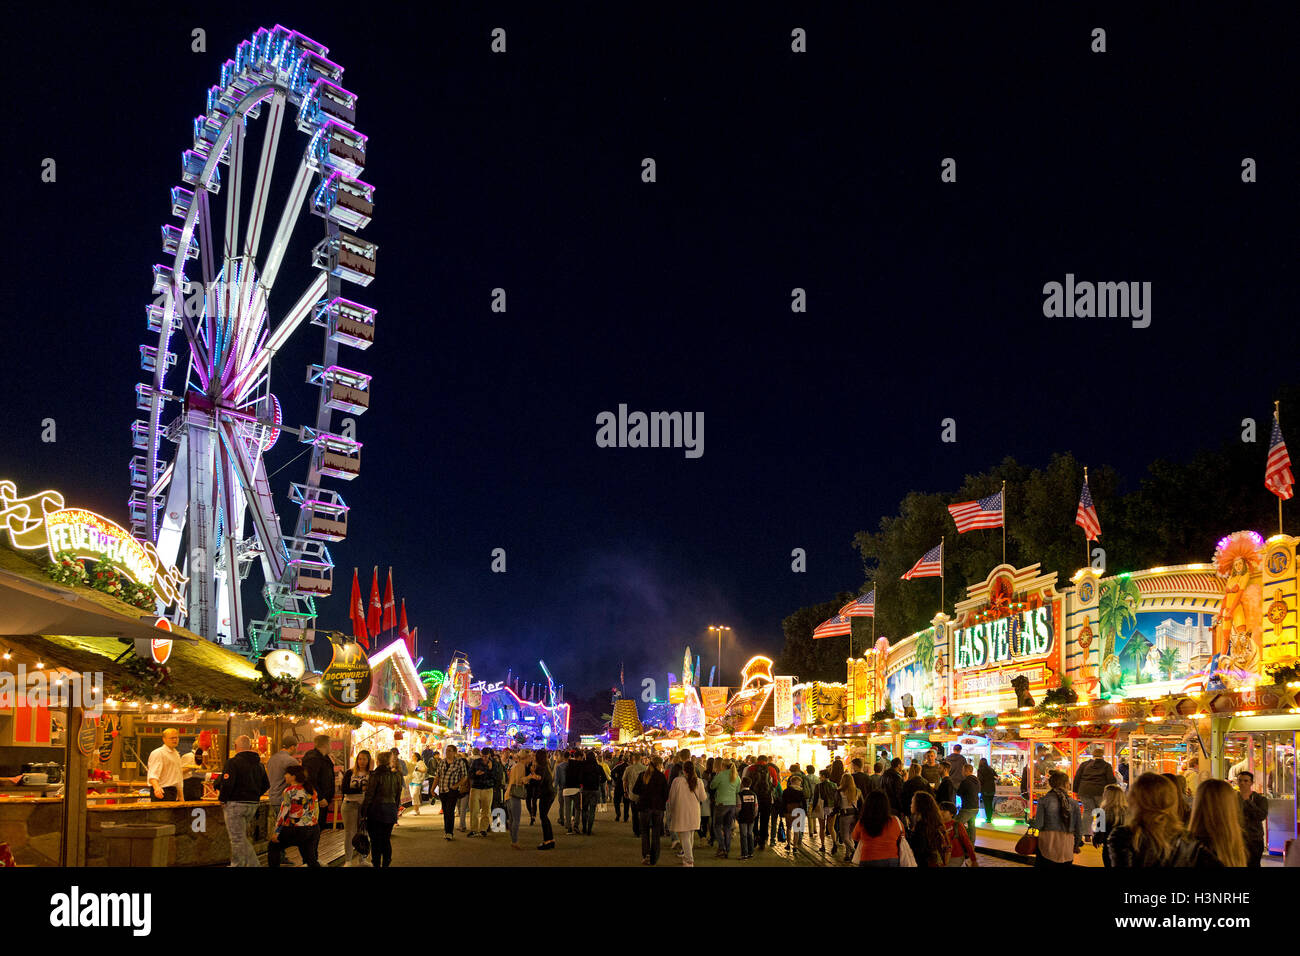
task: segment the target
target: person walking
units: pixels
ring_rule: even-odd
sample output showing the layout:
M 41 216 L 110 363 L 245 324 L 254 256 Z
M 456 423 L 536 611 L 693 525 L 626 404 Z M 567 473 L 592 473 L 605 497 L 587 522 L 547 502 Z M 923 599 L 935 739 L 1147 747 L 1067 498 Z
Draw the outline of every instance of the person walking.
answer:
M 1110 868 L 1112 864 L 1109 848 L 1109 838 L 1114 829 L 1125 824 L 1127 813 L 1127 800 L 1124 788 L 1117 784 L 1111 784 L 1104 789 L 1100 806 L 1101 814 L 1097 819 L 1092 836 L 1093 846 L 1101 849 L 1103 868 Z
M 911 806 L 912 827 L 907 837 L 918 867 L 947 867 L 950 856 L 950 841 L 945 835 L 943 825 L 938 806 L 933 797 L 927 790 L 920 790 L 913 795 Z
M 557 760 L 554 770 L 555 783 L 559 801 L 559 811 L 558 815 L 559 825 L 566 828 L 567 832 L 572 832 L 572 828 L 568 821 L 567 809 L 569 785 L 568 778 L 569 753 L 565 751 L 557 751 Z
M 1073 867 L 1073 857 L 1081 851 L 1084 837 L 1083 824 L 1078 805 L 1067 790 L 1071 779 L 1061 770 L 1054 770 L 1048 773 L 1049 790 L 1037 801 L 1037 811 L 1033 826 L 1039 831 L 1035 867 Z
M 956 822 L 966 828 L 969 841 L 973 846 L 976 841 L 975 822 L 980 806 L 980 789 L 975 769 L 969 762 L 962 766 L 962 778 L 957 785 L 957 802 L 961 803 Z
M 289 846 L 297 846 L 307 867 L 319 867 L 317 848 L 319 841 L 319 805 L 313 782 L 306 769 L 301 766 L 290 766 L 285 770 L 286 783 L 280 810 L 268 842 L 268 867 L 280 867 L 285 849 Z
M 728 857 L 731 845 L 732 829 L 738 810 L 738 796 L 741 786 L 741 779 L 732 761 L 719 759 L 716 770 L 708 785 L 713 804 L 713 840 L 716 846 L 716 856 L 724 859 Z
M 857 858 L 860 866 L 885 868 L 889 867 L 896 868 L 900 866 L 900 845 L 904 837 L 904 829 L 898 817 L 894 815 L 887 794 L 878 789 L 869 793 L 864 802 L 862 817 L 853 829 L 852 837 L 858 847 Z
M 364 800 L 371 769 L 372 756 L 368 750 L 361 750 L 356 755 L 353 766 L 344 773 L 341 786 L 344 827 L 344 845 L 345 867 L 353 867 L 358 860 L 364 862 L 366 858 L 354 849 L 353 840 L 359 829 L 364 829 L 360 812 Z
M 637 753 L 630 759 L 628 767 L 624 773 L 624 793 L 628 802 L 634 836 L 639 837 L 641 835 L 637 796 L 634 792 L 634 787 L 637 780 L 645 771 L 647 766 L 641 754 Z
M 336 783 L 335 766 L 330 755 L 331 739 L 328 734 L 320 734 L 315 737 L 313 749 L 303 756 L 302 767 L 310 780 L 318 805 L 318 825 L 315 832 L 318 841 L 321 830 L 331 827 L 331 813 L 335 796 Z M 311 853 L 314 858 L 317 854 L 317 847 L 313 845 Z
M 1191 836 L 1202 844 L 1207 854 L 1224 867 L 1242 868 L 1248 865 L 1248 853 L 1244 837 L 1243 812 L 1245 805 L 1238 792 L 1226 780 L 1208 779 L 1198 785 L 1188 830 Z M 1207 860 L 1202 865 L 1209 865 Z
M 761 852 L 767 845 L 769 821 L 772 815 L 772 780 L 768 770 L 767 758 L 760 755 L 756 762 L 746 774 L 747 780 L 757 799 L 756 848 Z
M 986 824 L 992 826 L 997 784 L 997 775 L 986 758 L 981 756 L 976 774 L 979 789 L 980 801 L 983 806 Z
M 1092 759 L 1082 762 L 1075 774 L 1073 782 L 1073 790 L 1083 805 L 1082 814 L 1091 821 L 1093 810 L 1100 806 L 1102 796 L 1106 787 L 1117 783 L 1117 778 L 1113 768 L 1104 758 L 1104 749 L 1096 746 L 1092 753 Z
M 257 867 L 261 864 L 249 839 L 249 825 L 255 819 L 260 806 L 260 799 L 269 789 L 268 776 L 257 754 L 252 748 L 249 735 L 240 735 L 235 740 L 236 753 L 228 760 L 222 772 L 219 788 L 219 796 L 231 848 L 231 867 Z
M 788 779 L 783 794 L 781 810 L 786 830 L 786 847 L 797 851 L 802 848 L 803 838 L 807 823 L 808 813 L 807 797 L 804 791 L 804 778 L 802 774 L 796 775 L 792 773 Z
M 551 807 L 555 800 L 556 791 L 548 753 L 542 749 L 534 752 L 534 758 L 529 771 L 529 779 L 536 789 L 538 802 L 538 812 L 541 818 L 542 836 L 542 843 L 537 846 L 539 850 L 555 850 L 555 842 L 549 815 Z
M 1190 816 L 1192 801 L 1192 794 L 1188 789 L 1186 779 L 1183 775 L 1175 773 L 1165 773 L 1161 775 L 1173 785 L 1179 798 L 1178 806 L 1180 822 L 1185 828 Z
M 826 839 L 828 830 L 832 830 L 832 825 L 838 800 L 838 795 L 835 785 L 831 782 L 828 768 L 819 771 L 819 779 L 813 790 L 813 799 L 812 818 L 816 822 L 820 843 L 820 853 L 826 853 Z M 834 853 L 838 844 L 835 833 L 831 832 L 832 843 L 831 852 Z
M 858 821 L 859 794 L 854 780 L 851 774 L 847 773 L 842 776 L 838 790 L 838 800 L 836 820 L 841 843 L 844 847 L 845 862 L 852 862 L 854 843 L 852 835 Z
M 373 868 L 391 867 L 392 857 L 391 833 L 396 823 L 405 789 L 402 775 L 391 766 L 396 758 L 390 753 L 379 753 L 375 771 L 370 775 L 365 796 L 360 813 L 365 820 L 371 843 L 371 860 Z
M 870 792 L 881 789 L 883 785 L 883 765 L 878 761 L 873 764 L 873 770 L 867 779 L 870 786 Z
M 670 786 L 666 810 L 673 822 L 674 830 L 679 847 L 678 852 L 683 866 L 694 867 L 693 846 L 701 820 L 701 805 L 707 801 L 708 793 L 703 783 L 696 774 L 695 764 L 685 759 L 677 777 Z
M 628 757 L 621 753 L 618 760 L 611 769 L 615 822 L 626 821 L 630 815 L 624 782 L 624 777 L 630 764 Z
M 902 764 L 901 758 L 894 757 L 891 761 L 888 769 L 882 774 L 881 788 L 888 798 L 894 814 L 902 819 L 905 815 L 904 804 L 902 798 L 902 792 L 904 780 L 901 772 Z M 832 779 L 835 779 L 832 772 Z
M 495 785 L 495 767 L 490 749 L 484 748 L 477 759 L 470 764 L 469 777 L 470 784 L 469 795 L 469 836 L 488 837 L 493 793 Z
M 759 812 L 759 803 L 757 795 L 751 785 L 752 777 L 743 777 L 741 781 L 741 787 L 737 794 L 737 817 L 740 841 L 740 860 L 745 861 L 752 860 L 755 848 L 755 827 Z
M 715 773 L 715 758 L 709 757 L 706 762 L 701 765 L 697 766 L 697 775 L 702 783 L 708 796 L 700 810 L 701 821 L 697 837 L 702 841 L 713 842 L 713 829 L 711 823 L 713 815 L 713 800 L 709 785 Z
M 527 794 L 527 788 L 530 777 L 529 762 L 532 757 L 531 751 L 524 751 L 519 753 L 509 770 L 506 783 L 508 801 L 509 822 L 512 848 L 521 851 L 523 847 L 519 842 L 519 834 L 524 804 Z
M 966 828 L 956 821 L 957 807 L 953 802 L 939 803 L 939 813 L 949 847 L 948 867 L 978 867 L 978 860 L 974 847 L 967 834 Z
M 1127 794 L 1127 821 L 1111 831 L 1108 842 L 1112 865 L 1116 868 L 1184 868 L 1219 865 L 1195 838 L 1186 832 L 1182 824 L 1182 801 L 1176 785 L 1162 774 L 1147 771 L 1133 781 Z
M 422 788 L 428 772 L 427 766 L 422 757 L 413 755 L 414 763 L 407 778 L 407 786 L 410 792 L 410 801 L 413 806 L 414 815 L 420 815 L 423 803 Z
M 661 770 L 662 762 L 661 757 L 653 756 L 648 768 L 638 776 L 633 788 L 636 797 L 641 830 L 642 850 L 642 863 L 646 865 L 657 865 L 660 853 L 660 839 L 668 793 L 668 782 Z
M 583 763 L 581 777 L 581 814 L 579 820 L 582 835 L 592 835 L 592 833 L 601 791 L 606 781 L 605 773 L 594 750 L 589 750 Z
M 1268 816 L 1268 801 L 1264 795 L 1253 791 L 1254 775 L 1250 770 L 1240 770 L 1236 778 L 1240 804 L 1241 826 L 1245 857 L 1245 865 L 1251 867 L 1261 867 L 1261 858 L 1265 850 L 1265 843 L 1263 825 Z
M 454 840 L 454 829 L 456 811 L 458 803 L 466 803 L 468 798 L 469 771 L 467 762 L 459 754 L 456 745 L 447 745 L 445 752 L 445 758 L 441 765 L 437 782 L 439 797 L 442 807 L 445 840 L 449 841 Z

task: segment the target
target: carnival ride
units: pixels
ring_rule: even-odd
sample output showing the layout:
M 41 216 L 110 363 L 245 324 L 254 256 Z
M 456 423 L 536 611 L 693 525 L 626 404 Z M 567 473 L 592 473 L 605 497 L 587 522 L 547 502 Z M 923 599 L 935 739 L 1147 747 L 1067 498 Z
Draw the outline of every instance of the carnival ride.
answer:
M 376 311 L 342 296 L 343 281 L 366 287 L 374 278 L 377 246 L 355 234 L 372 220 L 374 188 L 361 181 L 368 139 L 354 128 L 357 97 L 340 86 L 343 68 L 326 57 L 327 47 L 279 25 L 256 31 L 221 67 L 220 83 L 208 90 L 205 112 L 194 119 L 192 148 L 183 151 L 180 184 L 170 191 L 174 222 L 161 226 L 162 248 L 169 261 L 153 267 L 153 301 L 146 310 L 150 344 L 140 346 L 141 365 L 148 379 L 135 387 L 139 418 L 132 427 L 130 518 L 134 537 L 155 547 L 164 567 L 181 566 L 189 579 L 187 599 L 174 615 L 206 639 L 238 646 L 253 658 L 271 646 L 289 646 L 308 654 L 316 616 L 315 600 L 331 593 L 333 562 L 326 544 L 346 537 L 349 508 L 337 491 L 322 487 L 322 478 L 354 479 L 359 472 L 361 447 L 348 420 L 336 432 L 332 413 L 361 414 L 369 407 L 371 375 L 338 365 L 340 345 L 364 351 L 373 343 Z M 297 428 L 284 424 L 280 401 L 271 391 L 272 359 L 309 321 L 324 331 L 321 363 L 308 366 L 305 383 L 319 389 L 314 420 Z M 271 320 L 272 292 L 305 203 L 324 224 L 324 237 L 311 248 L 310 263 L 318 271 L 289 307 Z M 290 484 L 287 502 L 298 509 L 292 533 L 284 533 L 264 457 L 283 431 L 295 435 L 311 454 L 303 481 Z M 293 108 L 304 145 L 288 192 L 279 196 L 279 215 L 268 248 L 261 241 L 276 189 L 272 179 L 287 115 Z M 261 566 L 266 616 L 247 623 L 240 587 L 255 561 Z M 248 121 L 265 114 L 264 135 L 247 202 L 244 189 Z M 202 279 L 201 297 L 184 270 L 196 260 Z M 226 165 L 224 217 L 215 215 Z

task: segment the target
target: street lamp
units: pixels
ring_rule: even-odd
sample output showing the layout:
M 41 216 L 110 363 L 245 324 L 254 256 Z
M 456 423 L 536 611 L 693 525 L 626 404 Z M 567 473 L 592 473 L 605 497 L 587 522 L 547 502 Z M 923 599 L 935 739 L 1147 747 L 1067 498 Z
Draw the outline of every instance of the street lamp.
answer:
M 710 625 L 708 630 L 717 632 L 717 644 L 718 648 L 717 657 L 717 678 L 721 681 L 721 648 L 722 632 L 732 630 L 727 626 L 718 626 Z

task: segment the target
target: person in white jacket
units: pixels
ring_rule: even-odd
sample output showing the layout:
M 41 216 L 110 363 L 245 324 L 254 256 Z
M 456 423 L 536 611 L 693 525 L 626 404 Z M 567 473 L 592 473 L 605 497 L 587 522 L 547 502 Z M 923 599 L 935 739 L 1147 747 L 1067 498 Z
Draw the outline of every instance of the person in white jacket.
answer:
M 647 764 L 644 756 L 638 753 L 630 760 L 629 765 L 624 774 L 624 791 L 631 804 L 631 819 L 634 835 L 639 838 L 640 832 L 639 814 L 636 807 L 637 799 L 633 789 L 637 778 L 647 770 Z
M 672 822 L 672 827 L 680 846 L 677 852 L 681 857 L 683 866 L 694 867 L 693 841 L 700 824 L 702 803 L 708 799 L 704 785 L 695 772 L 694 764 L 689 760 L 683 762 L 670 787 L 666 810 Z

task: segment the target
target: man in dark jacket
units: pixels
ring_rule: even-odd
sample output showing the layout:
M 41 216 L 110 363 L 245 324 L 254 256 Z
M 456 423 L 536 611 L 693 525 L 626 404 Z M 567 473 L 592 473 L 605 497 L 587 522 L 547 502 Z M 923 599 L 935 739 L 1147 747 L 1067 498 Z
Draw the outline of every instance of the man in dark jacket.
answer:
M 624 754 L 611 769 L 613 784 L 614 808 L 616 822 L 627 819 L 630 815 L 630 804 L 627 800 L 623 779 L 629 764 L 628 758 Z
M 1075 775 L 1072 788 L 1082 803 L 1084 817 L 1090 825 L 1092 811 L 1100 805 L 1105 786 L 1116 783 L 1116 776 L 1112 767 L 1104 760 L 1104 750 L 1099 747 L 1094 750 L 1092 759 L 1082 762 Z
M 327 824 L 326 817 L 335 795 L 335 766 L 330 756 L 331 737 L 322 733 L 314 738 L 314 749 L 305 754 L 301 761 L 315 792 L 320 809 L 320 828 L 325 829 Z
M 1261 858 L 1265 849 L 1263 823 L 1268 817 L 1268 800 L 1261 794 L 1253 792 L 1254 775 L 1250 770 L 1243 770 L 1237 774 L 1237 784 L 1241 799 L 1243 838 L 1245 845 L 1248 867 L 1261 867 Z
M 866 796 L 874 787 L 870 776 L 864 772 L 863 761 L 859 758 L 853 758 L 851 762 L 852 774 L 854 781 L 859 793 L 864 800 Z
M 889 799 L 894 814 L 906 820 L 902 799 L 903 779 L 901 772 L 902 762 L 901 758 L 894 757 L 890 763 L 889 769 L 882 775 L 882 789 Z
M 261 796 L 269 790 L 268 778 L 258 755 L 251 747 L 249 735 L 241 735 L 235 739 L 236 754 L 228 760 L 223 770 L 219 788 L 219 794 L 231 847 L 231 867 L 257 867 L 260 863 L 248 837 L 248 826 L 259 810 Z
M 975 820 L 978 813 L 980 796 L 979 782 L 974 769 L 970 763 L 964 763 L 961 770 L 962 778 L 957 785 L 957 795 L 960 801 L 961 807 L 959 812 L 955 819 L 956 825 L 965 825 L 972 847 L 975 842 Z
M 760 755 L 757 761 L 746 774 L 745 778 L 756 797 L 758 807 L 756 825 L 756 848 L 761 851 L 766 848 L 770 823 L 773 813 L 773 798 L 771 782 L 766 755 Z
M 580 783 L 581 791 L 581 803 L 580 832 L 585 835 L 591 835 L 601 787 L 605 780 L 604 772 L 599 763 L 595 751 L 588 751 L 582 766 Z

